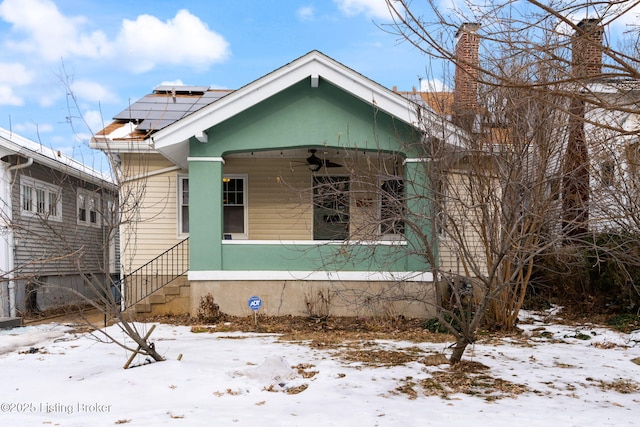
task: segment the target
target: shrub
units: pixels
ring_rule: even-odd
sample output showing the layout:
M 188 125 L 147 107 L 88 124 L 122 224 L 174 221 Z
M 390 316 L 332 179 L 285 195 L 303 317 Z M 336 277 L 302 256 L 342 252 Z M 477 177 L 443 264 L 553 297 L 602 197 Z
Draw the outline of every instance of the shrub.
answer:
M 198 311 L 198 321 L 205 323 L 214 323 L 220 320 L 221 314 L 219 306 L 214 300 L 213 296 L 209 292 L 208 294 L 200 298 L 200 301 Z

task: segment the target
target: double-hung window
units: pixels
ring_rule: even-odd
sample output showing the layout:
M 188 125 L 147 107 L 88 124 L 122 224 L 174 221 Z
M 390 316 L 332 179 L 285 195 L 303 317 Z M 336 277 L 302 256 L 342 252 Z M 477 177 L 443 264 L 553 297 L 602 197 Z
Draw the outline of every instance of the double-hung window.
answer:
M 178 175 L 178 222 L 178 235 L 187 235 L 189 232 L 189 180 L 188 176 Z
M 62 206 L 61 187 L 35 179 L 25 176 L 21 176 L 20 181 L 20 198 L 21 214 L 28 217 L 33 217 L 37 216 L 46 219 L 58 221 L 62 221 Z
M 101 199 L 97 193 L 82 189 L 77 189 L 77 220 L 78 224 L 98 227 L 100 224 L 100 215 L 99 211 L 100 207 Z
M 222 182 L 223 226 L 224 239 L 246 239 L 248 235 L 247 230 L 247 175 L 224 175 Z M 178 176 L 178 227 L 179 235 L 185 235 L 189 233 L 189 178 L 186 176 Z
M 226 238 L 247 238 L 247 175 L 224 175 L 223 180 L 223 231 Z

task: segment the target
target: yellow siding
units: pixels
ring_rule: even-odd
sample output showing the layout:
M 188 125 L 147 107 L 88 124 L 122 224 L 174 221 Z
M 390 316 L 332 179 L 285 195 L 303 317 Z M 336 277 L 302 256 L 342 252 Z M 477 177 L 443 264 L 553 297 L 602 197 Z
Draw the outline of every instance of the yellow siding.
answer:
M 146 178 L 135 179 L 130 181 L 125 180 L 121 192 L 124 220 L 133 220 L 122 230 L 122 263 L 124 274 L 128 273 L 154 258 L 180 241 L 184 237 L 179 237 L 176 212 L 177 197 L 176 190 L 178 174 L 188 172 L 175 170 L 155 175 L 153 173 L 174 165 L 158 155 L 140 154 L 127 154 L 122 157 L 122 164 L 127 177 L 135 177 L 153 174 Z
M 453 238 L 446 233 L 441 237 L 439 249 L 440 270 L 445 273 L 451 272 L 457 274 L 473 277 L 487 272 L 485 248 L 478 233 L 482 230 L 478 228 L 483 224 L 480 213 L 470 209 L 471 203 L 469 196 L 469 187 L 464 180 L 467 175 L 462 172 L 451 172 L 447 176 L 446 210 L 451 222 L 455 225 L 455 229 L 460 230 L 460 235 Z M 453 225 L 448 223 L 449 233 L 455 233 Z M 471 254 L 471 257 L 463 255 L 463 253 Z
M 235 173 L 248 175 L 248 206 L 249 238 L 253 240 L 308 240 L 312 238 L 312 213 L 310 208 L 311 196 L 309 190 L 311 179 L 311 173 L 304 164 L 288 159 L 227 159 L 224 169 L 225 174 L 231 174 Z

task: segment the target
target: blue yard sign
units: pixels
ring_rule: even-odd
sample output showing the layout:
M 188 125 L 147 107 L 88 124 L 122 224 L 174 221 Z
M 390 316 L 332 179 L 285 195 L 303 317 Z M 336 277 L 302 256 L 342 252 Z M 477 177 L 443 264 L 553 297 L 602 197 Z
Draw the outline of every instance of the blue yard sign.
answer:
M 251 310 L 256 311 L 260 309 L 262 304 L 262 300 L 257 296 L 251 296 L 248 301 L 248 305 Z

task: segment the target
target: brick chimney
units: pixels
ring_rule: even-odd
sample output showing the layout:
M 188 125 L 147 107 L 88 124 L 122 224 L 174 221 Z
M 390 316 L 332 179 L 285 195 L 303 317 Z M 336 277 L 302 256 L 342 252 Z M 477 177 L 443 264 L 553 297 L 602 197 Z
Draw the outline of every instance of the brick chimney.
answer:
M 577 24 L 578 29 L 574 35 L 572 46 L 572 68 L 574 77 L 579 78 L 593 79 L 601 75 L 602 69 L 603 39 L 603 28 L 600 24 L 600 19 L 584 19 Z
M 478 82 L 479 50 L 479 38 L 477 34 L 480 24 L 476 23 L 464 23 L 460 27 L 456 34 L 456 40 L 455 60 L 456 64 L 455 73 L 455 85 L 453 97 L 454 120 L 460 125 L 472 125 L 474 117 L 478 107 Z

